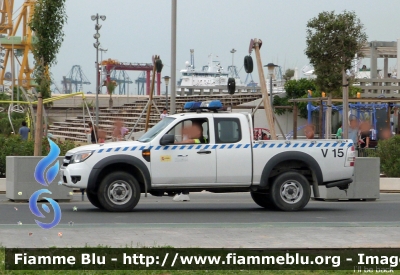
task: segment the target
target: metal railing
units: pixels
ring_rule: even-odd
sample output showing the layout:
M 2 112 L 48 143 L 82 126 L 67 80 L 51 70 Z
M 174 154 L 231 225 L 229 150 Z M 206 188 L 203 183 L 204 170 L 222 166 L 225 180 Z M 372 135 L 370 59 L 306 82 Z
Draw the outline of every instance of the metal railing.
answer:
M 376 96 L 376 94 L 385 94 L 393 96 L 398 97 L 400 96 L 399 92 L 400 90 L 400 79 L 388 78 L 384 78 L 380 79 L 376 78 L 377 79 L 356 79 L 356 86 L 360 87 L 362 90 L 362 96 Z
M 355 156 L 360 157 L 378 157 L 377 152 L 377 147 L 373 147 L 375 148 L 356 148 L 357 155 Z

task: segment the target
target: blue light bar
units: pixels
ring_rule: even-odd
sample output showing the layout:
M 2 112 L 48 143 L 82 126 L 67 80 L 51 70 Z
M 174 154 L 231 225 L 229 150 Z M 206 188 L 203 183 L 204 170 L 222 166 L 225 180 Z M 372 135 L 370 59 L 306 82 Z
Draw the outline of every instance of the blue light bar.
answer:
M 184 106 L 184 109 L 187 110 L 195 110 L 200 108 L 201 102 L 186 102 Z
M 221 101 L 219 100 L 211 100 L 213 101 L 195 102 L 186 102 L 184 105 L 184 110 L 190 111 L 203 110 L 213 110 L 213 111 L 221 109 L 223 107 Z
M 214 100 L 212 101 L 208 101 L 202 102 L 201 106 L 199 106 L 203 109 L 207 109 L 214 110 L 222 108 L 222 103 L 218 100 Z

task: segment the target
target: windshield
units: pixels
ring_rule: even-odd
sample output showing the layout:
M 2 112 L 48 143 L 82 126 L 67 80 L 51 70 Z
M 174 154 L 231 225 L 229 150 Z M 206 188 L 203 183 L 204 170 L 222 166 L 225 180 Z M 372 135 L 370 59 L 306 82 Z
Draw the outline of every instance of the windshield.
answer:
M 158 123 L 142 136 L 138 141 L 141 142 L 149 142 L 170 124 L 176 118 L 169 117 L 165 117 Z

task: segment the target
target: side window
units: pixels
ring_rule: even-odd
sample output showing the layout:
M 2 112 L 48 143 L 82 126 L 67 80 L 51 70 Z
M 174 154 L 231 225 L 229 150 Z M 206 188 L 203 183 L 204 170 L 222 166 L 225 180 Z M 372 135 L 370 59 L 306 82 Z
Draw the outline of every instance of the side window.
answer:
M 241 135 L 241 131 L 240 122 L 238 118 L 216 118 L 214 119 L 215 125 L 216 143 L 234 143 L 238 142 L 242 139 Z
M 171 129 L 167 134 L 173 134 L 175 137 L 175 143 L 196 143 L 194 142 L 187 142 L 191 140 L 199 139 L 201 143 L 209 143 L 209 136 L 208 119 L 191 119 L 185 120 L 180 122 Z M 196 127 L 196 129 L 192 129 Z

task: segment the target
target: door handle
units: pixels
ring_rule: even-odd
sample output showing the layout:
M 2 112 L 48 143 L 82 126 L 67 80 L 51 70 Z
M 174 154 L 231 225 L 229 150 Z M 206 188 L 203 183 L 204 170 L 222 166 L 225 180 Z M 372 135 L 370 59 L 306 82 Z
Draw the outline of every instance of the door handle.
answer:
M 210 154 L 211 152 L 212 151 L 201 150 L 196 153 L 198 154 Z

